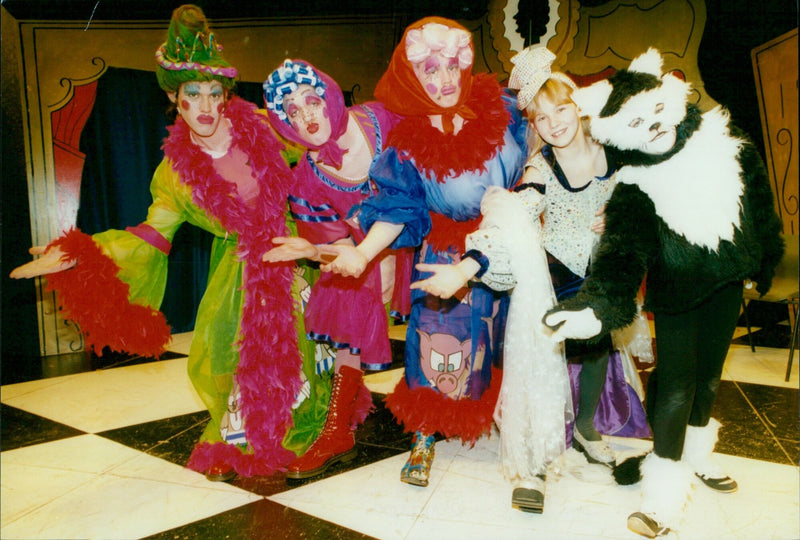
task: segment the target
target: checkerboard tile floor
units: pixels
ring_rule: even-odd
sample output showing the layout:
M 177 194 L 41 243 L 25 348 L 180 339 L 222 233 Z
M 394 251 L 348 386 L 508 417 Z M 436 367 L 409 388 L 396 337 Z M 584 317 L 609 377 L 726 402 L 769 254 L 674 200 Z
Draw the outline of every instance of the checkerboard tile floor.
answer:
M 111 360 L 99 370 L 84 356 L 42 360 L 42 376 L 0 387 L 2 429 L 0 463 L 0 535 L 3 539 L 140 538 L 186 539 L 234 538 L 342 538 L 419 539 L 428 538 L 637 538 L 626 527 L 626 516 L 639 507 L 637 486 L 616 486 L 602 467 L 587 464 L 580 454 L 568 449 L 549 474 L 545 512 L 541 515 L 521 513 L 510 507 L 511 486 L 499 471 L 498 434 L 480 440 L 472 449 L 457 442 L 439 441 L 429 487 L 421 488 L 399 483 L 399 472 L 409 449 L 409 439 L 382 406 L 382 399 L 402 375 L 402 368 L 367 376 L 377 408 L 357 434 L 359 456 L 351 463 L 335 465 L 320 478 L 292 482 L 280 474 L 262 478 L 238 478 L 230 483 L 213 483 L 183 466 L 208 417 L 185 375 L 188 335 L 176 335 L 169 356 L 157 362 L 126 358 Z M 723 496 L 697 484 L 680 538 L 800 538 L 800 509 L 797 359 L 789 384 L 783 381 L 788 351 L 783 346 L 758 346 L 754 354 L 741 337 L 731 347 L 714 415 L 724 424 L 717 448 L 718 460 L 741 487 L 737 493 Z M 648 440 L 608 438 L 622 457 L 650 448 Z

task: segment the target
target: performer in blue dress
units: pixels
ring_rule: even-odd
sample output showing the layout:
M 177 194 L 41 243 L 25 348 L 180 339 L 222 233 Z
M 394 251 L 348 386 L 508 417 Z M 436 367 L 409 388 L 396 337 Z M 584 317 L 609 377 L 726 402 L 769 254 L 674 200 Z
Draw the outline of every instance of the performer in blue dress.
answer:
M 370 172 L 380 189 L 376 195 L 362 202 L 356 217 L 367 236 L 356 247 L 338 246 L 338 258 L 320 269 L 347 275 L 359 275 L 370 261 L 385 249 L 421 245 L 412 279 L 412 306 L 405 348 L 405 378 L 387 398 L 387 405 L 406 431 L 414 433 L 411 456 L 401 472 L 401 481 L 427 486 L 436 433 L 471 443 L 490 431 L 500 383 L 499 366 L 508 293 L 494 291 L 473 278 L 488 266 L 481 254 L 466 252 L 464 241 L 480 225 L 480 202 L 488 186 L 511 189 L 520 178 L 526 155 L 525 126 L 513 98 L 488 74 L 471 74 L 474 55 L 470 32 L 451 20 L 430 16 L 408 27 L 375 91 L 375 97 L 403 118 L 389 134 L 387 147 Z

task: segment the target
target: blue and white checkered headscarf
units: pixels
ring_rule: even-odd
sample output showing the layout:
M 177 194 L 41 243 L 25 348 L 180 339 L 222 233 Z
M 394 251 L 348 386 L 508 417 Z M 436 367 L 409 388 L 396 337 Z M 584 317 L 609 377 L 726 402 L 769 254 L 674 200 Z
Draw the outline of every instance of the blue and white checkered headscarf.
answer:
M 338 146 L 337 142 L 347 130 L 349 116 L 342 91 L 338 84 L 328 75 L 305 61 L 286 59 L 266 80 L 263 84 L 264 93 L 270 124 L 280 135 L 309 149 L 318 151 L 317 161 L 328 164 L 337 169 L 341 167 L 345 150 Z M 285 96 L 297 90 L 301 84 L 307 84 L 313 87 L 317 95 L 324 100 L 331 127 L 331 135 L 327 141 L 317 146 L 302 138 L 292 125 L 283 107 Z
M 310 65 L 286 59 L 281 66 L 271 73 L 263 84 L 264 95 L 267 108 L 272 111 L 284 122 L 288 122 L 283 106 L 284 96 L 297 90 L 299 85 L 304 84 L 312 86 L 318 96 L 324 99 L 327 86 L 321 78 Z

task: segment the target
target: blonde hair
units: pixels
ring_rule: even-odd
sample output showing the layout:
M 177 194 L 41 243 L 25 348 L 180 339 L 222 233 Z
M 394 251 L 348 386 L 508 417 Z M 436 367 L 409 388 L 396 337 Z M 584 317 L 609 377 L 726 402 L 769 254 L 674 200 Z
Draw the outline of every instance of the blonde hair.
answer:
M 532 156 L 540 152 L 545 143 L 538 134 L 532 124 L 534 118 L 542 109 L 542 102 L 546 101 L 555 105 L 572 104 L 577 107 L 571 97 L 575 87 L 558 77 L 549 77 L 542 85 L 531 101 L 525 108 L 525 113 L 530 123 L 530 127 L 528 131 L 528 139 L 529 155 Z M 581 119 L 581 130 L 586 134 L 588 126 L 585 123 L 589 120 L 585 117 Z

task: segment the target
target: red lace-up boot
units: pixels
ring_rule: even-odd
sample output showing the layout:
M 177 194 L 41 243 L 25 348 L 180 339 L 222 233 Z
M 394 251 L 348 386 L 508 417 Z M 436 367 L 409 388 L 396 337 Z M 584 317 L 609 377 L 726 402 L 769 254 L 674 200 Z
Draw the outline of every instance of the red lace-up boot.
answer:
M 360 370 L 347 366 L 342 366 L 334 376 L 329 407 L 325 424 L 319 436 L 303 455 L 291 463 L 288 467 L 287 478 L 300 479 L 313 477 L 322 473 L 330 466 L 338 462 L 346 462 L 352 460 L 356 455 L 354 432 L 349 425 L 354 409 L 356 397 L 362 381 L 362 374 Z

